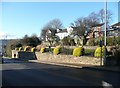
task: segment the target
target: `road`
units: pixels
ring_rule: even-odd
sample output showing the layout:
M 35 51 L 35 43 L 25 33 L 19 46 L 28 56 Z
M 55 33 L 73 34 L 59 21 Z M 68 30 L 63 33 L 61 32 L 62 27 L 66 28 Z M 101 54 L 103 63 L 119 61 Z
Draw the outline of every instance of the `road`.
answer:
M 119 73 L 110 71 L 105 71 L 93 69 L 91 69 L 87 67 L 78 68 L 74 68 L 62 66 L 50 65 L 46 64 L 34 63 L 26 62 L 15 60 L 4 59 L 5 63 L 2 66 L 2 84 L 3 88 L 5 86 L 104 86 L 108 85 L 113 87 L 120 86 L 120 77 Z

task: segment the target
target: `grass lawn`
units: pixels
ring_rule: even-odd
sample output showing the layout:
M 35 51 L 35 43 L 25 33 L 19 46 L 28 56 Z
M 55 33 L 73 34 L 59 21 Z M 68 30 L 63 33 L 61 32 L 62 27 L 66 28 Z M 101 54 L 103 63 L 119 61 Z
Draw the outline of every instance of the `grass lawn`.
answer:
M 93 49 L 85 49 L 85 55 L 93 55 L 95 50 Z

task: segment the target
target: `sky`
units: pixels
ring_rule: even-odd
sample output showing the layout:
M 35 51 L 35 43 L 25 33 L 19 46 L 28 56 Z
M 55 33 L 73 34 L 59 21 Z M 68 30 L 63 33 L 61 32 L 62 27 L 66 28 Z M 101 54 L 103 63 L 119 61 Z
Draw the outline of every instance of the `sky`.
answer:
M 51 20 L 55 19 L 56 18 L 60 19 L 63 24 L 64 27 L 68 27 L 72 21 L 73 23 L 77 18 L 82 17 L 88 16 L 91 12 L 98 12 L 99 10 L 104 8 L 104 3 L 102 2 L 0 2 L 0 13 L 3 13 L 1 14 L 0 15 L 0 19 L 1 19 L 0 23 L 0 38 L 4 38 L 2 37 L 1 37 L 3 34 L 7 34 L 8 36 L 8 38 L 20 38 L 24 37 L 25 34 L 28 34 L 30 37 L 32 34 L 36 34 L 39 38 L 41 30 L 45 25 L 47 23 Z M 108 2 L 108 9 L 112 11 L 113 15 L 113 19 L 111 22 L 111 24 L 117 23 L 118 21 L 118 2 Z

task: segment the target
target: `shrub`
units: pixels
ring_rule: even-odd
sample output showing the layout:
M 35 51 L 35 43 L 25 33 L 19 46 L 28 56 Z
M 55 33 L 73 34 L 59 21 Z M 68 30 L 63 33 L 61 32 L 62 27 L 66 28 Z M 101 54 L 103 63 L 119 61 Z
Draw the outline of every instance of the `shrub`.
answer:
M 86 44 L 86 45 L 90 46 L 94 46 L 95 44 L 95 39 L 93 38 L 94 39 L 89 39 Z
M 35 52 L 35 47 L 33 47 L 32 49 L 31 47 L 31 52 Z
M 69 37 L 64 37 L 62 40 L 62 44 L 65 45 L 69 45 L 69 41 L 70 41 Z
M 114 45 L 114 38 L 110 37 L 108 37 L 107 40 L 107 45 L 109 46 Z
M 58 46 L 54 48 L 53 53 L 56 55 L 58 55 L 60 52 L 61 47 L 59 46 Z
M 23 50 L 22 49 L 22 47 L 19 47 L 19 51 Z
M 101 47 L 98 47 L 95 51 L 94 56 L 96 57 L 100 57 L 102 54 L 102 58 L 104 56 L 104 52 L 105 48 L 103 45 L 101 49 Z M 102 52 L 101 54 L 101 50 L 102 48 Z M 106 51 L 107 51 L 107 50 L 106 49 Z
M 73 51 L 73 49 L 69 48 L 62 47 L 60 50 L 61 53 L 67 55 L 72 55 Z
M 111 50 L 112 54 L 112 58 L 116 60 L 117 63 L 115 64 L 120 66 L 120 46 L 118 45 L 119 46 L 112 47 Z
M 31 51 L 31 46 L 24 46 L 24 52 L 29 51 Z
M 41 53 L 44 53 L 45 52 L 45 48 L 43 46 L 40 50 Z
M 24 50 L 25 53 L 27 51 L 27 47 L 25 47 Z
M 76 47 L 78 48 L 74 48 L 73 52 L 73 56 L 80 56 L 84 54 L 84 48 L 82 47 Z

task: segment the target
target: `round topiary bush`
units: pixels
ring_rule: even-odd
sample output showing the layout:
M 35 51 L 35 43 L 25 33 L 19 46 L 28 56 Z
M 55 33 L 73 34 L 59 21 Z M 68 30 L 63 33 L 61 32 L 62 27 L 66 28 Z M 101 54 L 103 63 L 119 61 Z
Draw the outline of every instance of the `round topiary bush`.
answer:
M 41 53 L 44 53 L 45 52 L 45 48 L 43 46 L 40 50 Z
M 104 56 L 105 47 L 103 46 L 102 47 L 99 47 L 95 50 L 94 55 L 95 57 L 101 57 L 102 54 L 102 58 Z M 102 51 L 101 51 L 102 48 Z M 102 52 L 102 53 L 101 53 Z
M 76 47 L 78 48 L 74 48 L 73 52 L 73 56 L 80 56 L 84 54 L 84 48 L 82 47 Z
M 27 51 L 27 47 L 25 47 L 24 50 L 25 53 Z
M 53 52 L 56 56 L 57 55 L 60 53 L 61 46 L 58 46 L 54 48 Z
M 20 48 L 17 50 L 21 51 L 22 49 L 22 47 L 18 47 Z
M 32 49 L 31 47 L 31 52 L 35 52 L 35 47 L 33 47 Z

